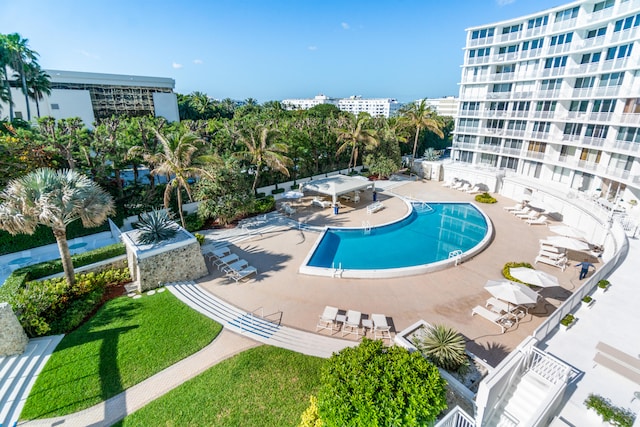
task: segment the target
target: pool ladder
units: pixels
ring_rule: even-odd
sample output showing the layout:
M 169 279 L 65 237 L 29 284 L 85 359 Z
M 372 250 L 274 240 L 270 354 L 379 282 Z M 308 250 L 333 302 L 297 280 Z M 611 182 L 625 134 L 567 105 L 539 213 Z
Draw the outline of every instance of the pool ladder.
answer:
M 371 230 L 371 225 L 369 221 L 362 221 L 362 226 L 365 235 L 370 234 Z
M 462 250 L 457 249 L 457 250 L 452 251 L 450 252 L 448 257 L 449 259 L 454 258 L 455 258 L 455 265 L 457 266 L 462 260 L 462 254 L 463 254 Z
M 335 263 L 332 263 L 333 272 L 332 276 L 335 278 L 336 277 L 341 278 L 343 271 L 342 264 L 340 261 L 338 268 L 335 268 Z

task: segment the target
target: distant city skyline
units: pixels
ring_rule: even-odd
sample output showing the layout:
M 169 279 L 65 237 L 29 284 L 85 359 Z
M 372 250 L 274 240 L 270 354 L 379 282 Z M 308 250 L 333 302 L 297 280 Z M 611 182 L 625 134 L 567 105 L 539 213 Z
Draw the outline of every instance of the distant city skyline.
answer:
M 29 47 L 39 53 L 41 66 L 46 69 L 167 77 L 176 80 L 176 92 L 184 94 L 199 91 L 217 99 L 231 98 L 241 100 L 251 97 L 263 102 L 291 98 L 311 98 L 319 94 L 340 98 L 357 95 L 367 98 L 394 98 L 401 102 L 458 95 L 466 28 L 518 17 L 567 3 L 557 0 L 453 0 L 446 2 L 407 0 L 397 2 L 369 1 L 325 1 L 321 3 L 285 1 L 188 1 L 177 3 L 161 0 L 152 3 L 117 0 L 88 2 L 76 0 L 22 0 L 0 4 L 0 31 L 5 34 L 16 32 L 29 40 Z

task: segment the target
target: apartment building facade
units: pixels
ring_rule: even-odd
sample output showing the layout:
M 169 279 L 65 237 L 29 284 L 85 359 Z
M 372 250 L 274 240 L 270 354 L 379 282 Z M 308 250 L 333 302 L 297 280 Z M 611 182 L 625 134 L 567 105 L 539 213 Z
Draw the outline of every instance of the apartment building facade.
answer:
M 390 117 L 397 113 L 401 106 L 397 100 L 390 98 L 363 98 L 360 96 L 352 96 L 348 98 L 333 98 L 320 94 L 313 98 L 293 99 L 285 99 L 281 101 L 285 108 L 290 110 L 297 109 L 308 109 L 321 104 L 331 104 L 336 106 L 342 111 L 346 111 L 357 115 L 361 112 L 365 112 L 374 117 Z
M 467 35 L 452 156 L 454 162 L 505 174 L 513 174 L 547 182 L 570 191 L 588 192 L 613 202 L 640 199 L 640 45 L 640 0 L 581 0 L 520 18 L 467 29 Z

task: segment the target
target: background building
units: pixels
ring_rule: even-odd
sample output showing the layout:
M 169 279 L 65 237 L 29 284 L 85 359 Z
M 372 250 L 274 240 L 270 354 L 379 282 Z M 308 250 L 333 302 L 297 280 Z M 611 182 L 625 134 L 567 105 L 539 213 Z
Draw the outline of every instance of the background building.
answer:
M 468 29 L 460 91 L 460 106 L 456 123 L 452 158 L 457 162 L 552 183 L 558 187 L 592 194 L 613 202 L 640 198 L 640 45 L 640 3 L 636 0 L 582 0 L 517 19 Z
M 395 115 L 402 105 L 397 100 L 390 98 L 363 98 L 359 96 L 352 96 L 348 98 L 331 98 L 321 94 L 313 98 L 303 99 L 285 99 L 281 101 L 285 108 L 290 110 L 297 109 L 308 109 L 321 104 L 330 104 L 335 105 L 342 111 L 350 112 L 356 115 L 361 112 L 366 112 L 375 117 L 389 117 Z
M 57 119 L 73 117 L 80 117 L 87 127 L 91 128 L 96 120 L 116 115 L 140 116 L 151 115 L 164 117 L 169 121 L 179 121 L 176 93 L 172 93 L 176 82 L 170 78 L 107 74 L 54 70 L 45 70 L 51 78 L 51 94 L 39 101 L 37 107 L 35 101 L 30 100 L 31 117 L 36 118 L 38 107 L 41 117 L 51 116 Z M 11 88 L 14 105 L 15 117 L 27 120 L 25 98 L 20 88 Z M 7 115 L 9 105 L 2 105 L 2 114 Z
M 448 97 L 436 98 L 425 98 L 424 100 L 426 105 L 433 109 L 438 115 L 443 116 L 447 116 L 455 118 L 457 117 L 458 110 L 459 104 L 459 98 L 452 96 L 446 96 Z

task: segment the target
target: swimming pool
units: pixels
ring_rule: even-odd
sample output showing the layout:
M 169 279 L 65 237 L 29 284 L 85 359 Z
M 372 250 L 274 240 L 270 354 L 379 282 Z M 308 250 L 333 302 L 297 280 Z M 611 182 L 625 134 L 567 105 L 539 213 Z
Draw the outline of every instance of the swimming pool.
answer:
M 456 252 L 460 254 L 458 261 L 465 259 L 479 251 L 488 244 L 490 233 L 490 220 L 477 208 L 471 203 L 436 202 L 425 204 L 411 204 L 411 212 L 404 218 L 397 222 L 367 230 L 362 228 L 352 229 L 329 228 L 320 236 L 300 270 L 301 273 L 327 276 L 354 277 L 394 277 L 421 273 L 438 269 L 456 263 L 456 257 L 450 258 L 450 254 Z

